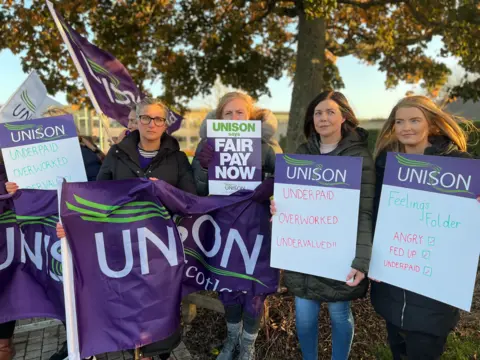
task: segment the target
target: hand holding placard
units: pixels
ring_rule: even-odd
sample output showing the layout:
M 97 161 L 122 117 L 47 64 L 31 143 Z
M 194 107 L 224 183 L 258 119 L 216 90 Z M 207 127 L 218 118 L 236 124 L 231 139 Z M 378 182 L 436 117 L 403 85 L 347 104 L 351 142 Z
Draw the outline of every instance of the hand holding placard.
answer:
M 214 150 L 212 146 L 207 142 L 206 141 L 203 145 L 201 150 L 197 157 L 199 161 L 202 168 L 207 169 L 208 169 L 209 165 L 213 158 L 214 154 Z
M 19 189 L 18 185 L 14 182 L 6 182 L 5 185 L 7 193 L 12 194 L 13 194 Z

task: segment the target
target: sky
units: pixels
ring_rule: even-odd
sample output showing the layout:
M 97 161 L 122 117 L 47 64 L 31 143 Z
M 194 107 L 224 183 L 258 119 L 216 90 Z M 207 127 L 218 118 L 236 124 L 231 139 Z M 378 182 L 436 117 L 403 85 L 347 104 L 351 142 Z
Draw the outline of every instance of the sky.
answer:
M 402 83 L 393 89 L 387 90 L 385 86 L 386 74 L 378 70 L 378 66 L 370 66 L 362 63 L 352 56 L 337 59 L 337 64 L 346 87 L 341 90 L 347 98 L 359 119 L 385 118 L 396 103 L 410 90 L 421 94 L 421 86 Z M 22 70 L 20 57 L 14 55 L 8 50 L 1 50 L 0 55 L 0 104 L 5 103 L 11 95 L 27 76 Z M 263 96 L 258 100 L 258 105 L 274 111 L 289 111 L 290 107 L 292 90 L 291 79 L 285 76 L 278 80 L 271 79 L 268 84 L 272 97 Z M 429 44 L 427 55 L 438 56 L 442 44 L 441 39 L 437 37 Z M 190 108 L 200 108 L 210 101 L 206 98 L 196 97 L 188 104 Z M 455 58 L 444 58 L 440 60 L 445 63 L 454 68 L 457 62 Z M 156 84 L 150 88 L 154 96 L 160 95 L 161 84 Z M 66 105 L 66 93 L 57 93 L 55 99 Z

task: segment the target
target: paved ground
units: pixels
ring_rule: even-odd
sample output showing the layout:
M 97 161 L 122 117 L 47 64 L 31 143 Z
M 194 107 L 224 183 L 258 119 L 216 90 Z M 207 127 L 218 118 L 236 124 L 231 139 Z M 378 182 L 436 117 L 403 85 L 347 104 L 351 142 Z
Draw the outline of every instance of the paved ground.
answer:
M 30 320 L 23 320 L 17 323 L 17 327 L 15 331 L 14 342 L 16 350 L 16 355 L 14 360 L 46 360 L 61 347 L 66 338 L 64 326 L 56 321 L 44 319 L 32 319 Z M 132 355 L 126 352 L 116 352 L 97 356 L 97 360 L 127 360 L 132 359 Z M 169 360 L 191 360 L 190 354 L 183 343 L 175 350 L 173 355 Z M 46 324 L 51 326 L 43 328 Z

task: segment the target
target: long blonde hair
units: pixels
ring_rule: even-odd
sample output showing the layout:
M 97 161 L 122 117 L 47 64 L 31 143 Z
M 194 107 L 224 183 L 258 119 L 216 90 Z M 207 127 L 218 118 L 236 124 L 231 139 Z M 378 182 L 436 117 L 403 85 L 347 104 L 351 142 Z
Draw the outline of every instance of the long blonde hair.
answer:
M 393 109 L 379 134 L 376 142 L 375 151 L 375 157 L 385 150 L 397 152 L 405 152 L 404 146 L 399 141 L 395 135 L 394 128 L 396 113 L 399 108 L 414 107 L 422 111 L 429 125 L 430 129 L 429 136 L 442 135 L 447 137 L 457 146 L 460 151 L 467 151 L 467 141 L 468 137 L 465 131 L 459 126 L 459 122 L 463 122 L 470 126 L 472 124 L 465 120 L 456 117 L 448 113 L 435 104 L 432 100 L 424 96 L 416 95 L 406 97 L 399 101 Z
M 239 99 L 243 100 L 246 104 L 247 109 L 248 113 L 248 120 L 254 115 L 254 100 L 248 95 L 244 93 L 240 92 L 229 92 L 222 97 L 219 101 L 218 105 L 216 109 L 216 119 L 222 119 L 222 113 L 225 106 L 231 101 L 235 99 Z

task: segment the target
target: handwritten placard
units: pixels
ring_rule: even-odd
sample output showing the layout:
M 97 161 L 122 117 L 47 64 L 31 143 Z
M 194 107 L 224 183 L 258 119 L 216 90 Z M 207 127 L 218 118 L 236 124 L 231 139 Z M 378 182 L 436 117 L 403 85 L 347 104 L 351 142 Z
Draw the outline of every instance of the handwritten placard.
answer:
M 20 188 L 43 189 L 56 189 L 56 178 L 60 176 L 71 182 L 80 182 L 87 181 L 85 169 L 73 117 L 69 115 L 31 120 L 19 122 L 0 124 L 0 144 L 9 181 L 15 182 Z
M 277 211 L 273 219 L 271 254 L 271 267 L 279 268 L 344 281 L 350 271 L 356 250 L 358 220 L 362 165 L 362 158 L 304 155 L 277 155 L 276 162 L 274 195 Z
M 476 200 L 476 195 L 480 193 L 480 160 L 475 160 L 444 157 L 388 153 L 375 234 L 369 275 L 374 278 L 468 311 L 470 310 L 480 250 L 479 224 L 480 216 L 480 205 Z
M 214 148 L 215 153 L 208 170 L 209 184 L 209 190 L 211 195 L 228 195 L 243 189 L 255 189 L 261 182 L 261 121 L 207 120 L 207 136 L 209 144 Z

